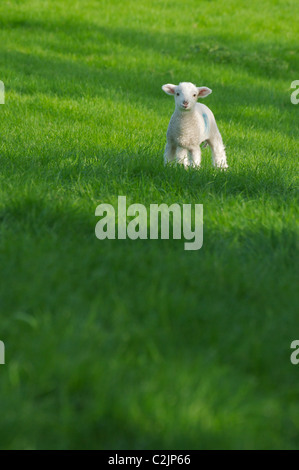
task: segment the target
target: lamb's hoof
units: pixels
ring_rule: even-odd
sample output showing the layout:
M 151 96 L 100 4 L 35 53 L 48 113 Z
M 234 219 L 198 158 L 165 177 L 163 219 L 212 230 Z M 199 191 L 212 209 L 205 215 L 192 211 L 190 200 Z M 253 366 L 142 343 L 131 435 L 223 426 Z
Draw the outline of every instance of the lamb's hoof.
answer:
M 227 163 L 218 163 L 217 165 L 216 163 L 216 168 L 222 171 L 226 171 L 229 167 L 228 167 Z

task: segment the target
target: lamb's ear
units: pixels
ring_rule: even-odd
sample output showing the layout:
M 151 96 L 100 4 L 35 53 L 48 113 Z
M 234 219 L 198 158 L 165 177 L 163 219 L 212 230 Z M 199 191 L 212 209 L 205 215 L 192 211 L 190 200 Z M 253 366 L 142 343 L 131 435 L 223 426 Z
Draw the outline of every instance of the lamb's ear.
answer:
M 198 93 L 198 98 L 203 98 L 207 96 L 212 93 L 212 90 L 210 88 L 206 87 L 197 87 Z
M 162 86 L 162 90 L 169 95 L 174 95 L 175 93 L 175 91 L 176 85 L 170 84 L 166 84 Z

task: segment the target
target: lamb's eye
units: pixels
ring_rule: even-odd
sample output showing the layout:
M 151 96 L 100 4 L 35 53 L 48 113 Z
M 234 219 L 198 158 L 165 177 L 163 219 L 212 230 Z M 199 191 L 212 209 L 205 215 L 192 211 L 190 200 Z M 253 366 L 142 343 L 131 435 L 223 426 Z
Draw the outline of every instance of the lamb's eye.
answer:
M 176 95 L 179 96 L 179 92 L 177 92 Z
M 193 94 L 193 97 L 196 97 L 196 94 Z

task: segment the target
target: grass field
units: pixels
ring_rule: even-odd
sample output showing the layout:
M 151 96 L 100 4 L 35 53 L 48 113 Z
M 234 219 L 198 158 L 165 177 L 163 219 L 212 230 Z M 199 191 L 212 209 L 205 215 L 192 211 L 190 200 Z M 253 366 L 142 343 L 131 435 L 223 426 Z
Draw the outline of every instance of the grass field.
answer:
M 299 78 L 297 4 L 294 0 L 239 1 L 157 0 L 145 1 L 5 0 L 0 3 L 0 78 L 6 85 L 5 105 L 0 105 L 0 338 L 6 345 L 6 365 L 0 365 L 1 449 L 292 449 L 299 448 L 299 367 L 290 363 L 290 343 L 299 337 L 298 304 L 298 194 L 295 186 L 298 169 L 298 107 L 290 103 L 290 83 Z M 208 149 L 203 150 L 203 168 L 187 170 L 162 166 L 167 126 L 174 107 L 173 99 L 162 92 L 162 84 L 189 81 L 210 87 L 214 93 L 203 102 L 214 111 L 227 151 L 229 171 L 214 171 Z M 98 240 L 95 236 L 95 207 L 102 203 L 117 204 L 118 195 L 126 195 L 128 204 L 177 203 L 204 204 L 204 244 L 199 251 L 184 251 L 181 240 Z

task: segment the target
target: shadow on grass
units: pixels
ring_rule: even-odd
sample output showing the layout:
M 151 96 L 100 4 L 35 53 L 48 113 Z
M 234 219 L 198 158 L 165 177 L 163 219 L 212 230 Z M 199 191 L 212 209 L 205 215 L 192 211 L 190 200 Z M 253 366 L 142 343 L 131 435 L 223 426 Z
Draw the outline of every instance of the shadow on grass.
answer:
M 98 186 L 103 186 L 104 191 L 100 192 L 95 189 L 91 193 L 84 190 L 84 181 L 81 177 L 79 190 L 73 185 L 62 194 L 57 195 L 51 191 L 45 193 L 44 189 L 35 188 L 30 195 L 22 193 L 16 197 L 8 196 L 2 202 L 0 210 L 0 230 L 2 234 L 8 231 L 23 234 L 25 238 L 32 235 L 47 232 L 50 237 L 75 235 L 95 239 L 95 226 L 98 219 L 95 215 L 95 210 L 98 205 L 105 203 L 112 204 L 117 214 L 117 196 L 127 196 L 127 209 L 130 204 L 137 203 L 143 204 L 146 208 L 149 216 L 151 204 L 205 204 L 229 204 L 240 195 L 239 204 L 256 203 L 256 213 L 259 221 L 259 214 L 258 209 L 266 202 L 271 202 L 272 211 L 278 211 L 277 218 L 282 217 L 283 207 L 291 203 L 295 207 L 294 194 L 295 188 L 289 188 L 275 182 L 275 178 L 269 180 L 258 177 L 252 177 L 248 171 L 237 175 L 222 174 L 214 175 L 209 171 L 187 173 L 178 169 L 167 169 L 162 173 L 151 168 L 149 174 L 145 174 L 143 166 L 139 171 L 135 166 L 132 171 L 128 170 L 127 175 L 130 183 L 124 183 L 121 179 L 119 185 L 111 184 L 105 186 L 105 177 L 103 171 L 99 171 Z M 213 232 L 215 228 L 213 222 L 208 221 L 205 230 L 212 230 L 209 236 L 210 240 L 234 240 L 255 237 L 259 230 L 259 226 L 253 218 L 255 212 L 251 212 L 250 219 L 237 219 L 233 226 L 218 228 L 214 237 Z M 272 213 L 272 221 L 269 225 L 260 227 L 262 238 L 269 236 L 269 243 L 271 243 L 274 222 Z M 69 172 L 60 180 L 62 184 L 68 186 L 70 176 Z M 295 226 L 294 219 L 290 218 L 288 226 L 291 233 Z M 97 174 L 93 166 L 92 172 L 93 177 Z M 86 175 L 86 185 L 91 179 Z M 165 186 L 165 177 L 169 178 Z M 210 211 L 216 208 L 212 205 Z M 78 199 L 78 190 L 81 195 Z M 250 185 L 246 182 L 250 179 Z M 142 180 L 142 186 L 138 183 Z M 235 205 L 232 210 L 236 211 Z
M 203 249 L 195 253 L 185 253 L 181 241 L 142 240 L 100 241 L 94 238 L 94 223 L 84 209 L 78 212 L 65 207 L 59 211 L 48 201 L 40 201 L 38 207 L 33 207 L 34 202 L 25 200 L 16 207 L 7 208 L 3 229 L 8 222 L 11 229 L 1 234 L 3 277 L 0 288 L 8 334 L 13 335 L 11 342 L 16 349 L 14 365 L 20 356 L 21 371 L 18 392 L 25 390 L 20 406 L 34 407 L 33 419 L 21 422 L 24 427 L 20 433 L 20 409 L 12 406 L 20 395 L 16 392 L 7 395 L 4 416 L 9 409 L 8 423 L 14 422 L 15 426 L 7 427 L 4 442 L 23 437 L 29 422 L 32 429 L 31 442 L 41 448 L 47 438 L 56 446 L 65 439 L 73 447 L 138 448 L 146 446 L 193 448 L 248 446 L 248 438 L 253 446 L 275 446 L 272 439 L 290 446 L 296 443 L 298 426 L 291 418 L 298 397 L 288 393 L 295 374 L 289 369 L 289 340 L 296 324 L 297 312 L 294 253 L 296 233 L 266 230 L 261 226 L 252 231 L 207 229 Z M 15 324 L 14 316 L 20 311 L 31 316 L 36 328 L 21 323 Z M 63 429 L 56 425 L 67 404 L 67 409 Z M 16 345 L 15 337 L 23 338 L 25 346 Z M 40 419 L 44 412 L 51 421 L 51 425 Z M 275 424 L 273 433 L 266 433 L 269 423 Z M 287 432 L 281 437 L 282 425 Z
M 158 154 L 151 149 L 140 148 L 137 152 L 129 149 L 120 150 L 112 147 L 102 148 L 102 146 L 85 148 L 74 157 L 74 148 L 67 153 L 64 148 L 60 149 L 55 141 L 55 149 L 48 148 L 49 157 L 40 158 L 38 166 L 34 165 L 38 157 L 34 156 L 21 162 L 19 171 L 25 175 L 20 185 L 21 190 L 23 180 L 26 187 L 26 181 L 31 182 L 34 178 L 37 195 L 40 187 L 43 194 L 52 179 L 55 183 L 46 192 L 51 198 L 52 190 L 59 190 L 59 197 L 68 200 L 72 200 L 74 195 L 80 195 L 80 199 L 87 201 L 105 198 L 105 202 L 120 195 L 126 195 L 133 199 L 139 198 L 138 202 L 143 203 L 168 202 L 166 201 L 178 202 L 182 199 L 200 202 L 201 197 L 227 199 L 240 195 L 245 199 L 258 200 L 262 198 L 270 198 L 274 201 L 285 203 L 293 200 L 297 193 L 296 175 L 292 175 L 281 171 L 281 166 L 274 165 L 270 155 L 268 161 L 253 164 L 245 162 L 233 165 L 226 172 L 212 167 L 210 150 L 204 150 L 202 168 L 185 170 L 182 166 L 169 165 L 165 167 L 163 163 L 163 145 Z M 9 159 L 2 161 L 2 167 L 8 177 L 15 177 L 15 166 Z M 16 199 L 8 193 L 7 201 Z
M 138 100 L 148 106 L 154 102 L 158 105 L 164 97 L 161 91 L 161 84 L 170 77 L 166 67 L 173 67 L 172 60 L 177 60 L 177 74 L 183 68 L 200 60 L 202 65 L 201 70 L 205 71 L 205 66 L 215 62 L 234 74 L 234 70 L 243 70 L 252 77 L 285 78 L 286 74 L 290 75 L 295 59 L 292 55 L 284 57 L 285 46 L 240 41 L 237 35 L 230 40 L 222 36 L 204 36 L 200 33 L 191 36 L 172 33 L 164 33 L 101 27 L 91 23 L 78 22 L 56 23 L 29 20 L 18 20 L 12 24 L 4 22 L 3 26 L 7 28 L 13 26 L 29 35 L 44 31 L 40 38 L 43 54 L 29 54 L 15 51 L 4 51 L 2 57 L 2 74 L 9 70 L 17 79 L 13 85 L 18 92 L 33 94 L 40 91 L 57 95 L 75 97 L 86 96 L 97 97 L 107 93 L 116 100 Z M 227 120 L 240 118 L 240 110 L 234 109 L 243 106 L 275 106 L 283 112 L 288 108 L 290 113 L 296 112 L 289 99 L 285 99 L 285 90 L 280 92 L 272 88 L 250 83 L 224 85 L 218 80 L 207 84 L 217 91 L 217 97 L 211 96 L 210 103 L 216 107 L 221 95 L 225 107 L 229 106 L 229 117 L 226 112 L 217 113 L 221 118 Z M 145 66 L 141 63 L 130 60 L 136 52 L 141 54 L 154 52 L 165 58 L 165 65 L 157 64 L 153 56 L 152 65 Z M 111 55 L 119 46 L 127 48 L 129 54 L 118 57 L 117 62 L 113 67 L 102 58 L 109 50 Z M 86 64 L 86 54 L 100 58 L 92 65 Z M 263 118 L 262 127 L 269 130 L 273 130 L 273 123 Z M 65 36 L 70 37 L 75 34 L 77 39 L 73 44 L 65 40 Z M 280 126 L 279 131 L 288 135 L 288 131 Z M 75 54 L 76 60 L 70 59 L 70 54 Z M 296 135 L 291 125 L 290 134 Z M 190 45 L 186 52 L 186 44 Z M 189 79 L 184 76 L 179 79 Z
M 74 165 L 69 162 L 63 162 L 62 182 L 66 183 L 80 178 L 80 183 L 85 184 L 97 181 L 109 195 L 109 187 L 113 196 L 123 192 L 134 197 L 137 188 L 145 191 L 143 198 L 147 200 L 146 192 L 148 188 L 156 189 L 160 201 L 180 196 L 193 198 L 208 195 L 212 197 L 224 197 L 228 198 L 241 195 L 245 198 L 258 199 L 264 196 L 285 200 L 294 198 L 297 188 L 294 180 L 288 174 L 284 177 L 281 173 L 281 169 L 275 166 L 271 160 L 257 164 L 253 167 L 244 163 L 243 167 L 239 164 L 238 169 L 230 168 L 226 172 L 213 168 L 211 161 L 211 155 L 209 150 L 203 154 L 203 168 L 185 170 L 182 166 L 169 165 L 165 167 L 163 163 L 163 148 L 158 155 L 149 149 L 141 149 L 136 154 L 127 150 L 120 153 L 118 149 L 108 148 L 106 149 L 94 149 L 91 153 L 89 164 L 89 151 L 84 155 L 85 162 L 78 160 Z M 112 177 L 111 181 L 106 177 L 110 175 Z
M 154 51 L 168 58 L 174 58 L 180 61 L 203 61 L 208 60 L 212 62 L 240 68 L 255 76 L 285 78 L 286 73 L 292 74 L 296 70 L 298 62 L 292 46 L 288 47 L 286 42 L 271 42 L 245 41 L 243 36 L 239 34 L 217 34 L 209 35 L 198 30 L 190 31 L 190 34 L 183 34 L 176 31 L 160 32 L 151 32 L 146 30 L 100 26 L 95 23 L 70 19 L 43 20 L 20 18 L 14 20 L 2 18 L 2 29 L 22 31 L 29 35 L 33 33 L 39 33 L 41 42 L 50 50 L 66 54 L 75 53 L 83 59 L 87 53 L 111 50 L 111 45 L 121 45 L 136 51 Z M 74 44 L 64 39 L 74 37 Z

